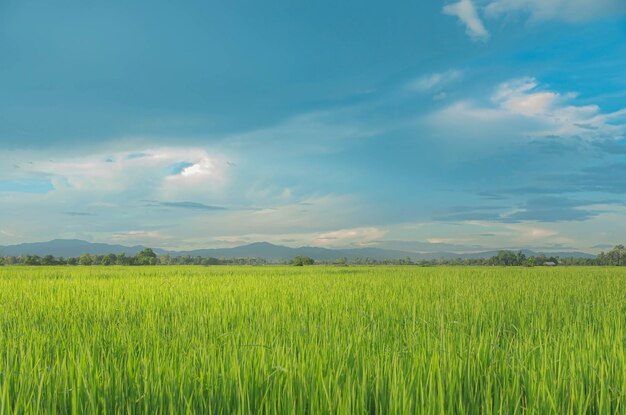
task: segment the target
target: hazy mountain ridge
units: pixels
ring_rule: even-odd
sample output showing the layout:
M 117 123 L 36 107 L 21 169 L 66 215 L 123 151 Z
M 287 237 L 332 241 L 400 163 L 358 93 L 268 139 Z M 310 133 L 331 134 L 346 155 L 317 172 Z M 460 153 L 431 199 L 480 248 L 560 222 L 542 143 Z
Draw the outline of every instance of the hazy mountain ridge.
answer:
M 289 260 L 298 255 L 308 256 L 318 261 L 333 261 L 342 257 L 352 260 L 356 258 L 369 258 L 379 260 L 386 260 L 408 258 L 415 260 L 429 260 L 441 258 L 449 259 L 454 258 L 469 258 L 474 259 L 491 257 L 497 254 L 497 250 L 469 253 L 459 253 L 442 251 L 438 252 L 424 253 L 378 248 L 366 248 L 332 249 L 316 247 L 304 247 L 294 248 L 263 242 L 259 242 L 230 248 L 223 248 L 203 249 L 184 251 L 169 251 L 157 248 L 152 249 L 159 255 L 183 256 L 187 255 L 194 256 L 221 258 L 249 258 L 254 257 L 263 258 L 269 261 Z M 14 256 L 27 255 L 48 255 L 68 257 L 76 257 L 86 253 L 99 255 L 111 253 L 118 254 L 135 255 L 146 247 L 141 245 L 129 246 L 101 243 L 91 243 L 86 241 L 74 239 L 57 239 L 47 242 L 25 243 L 0 247 L 0 255 Z M 542 254 L 549 256 L 589 258 L 596 258 L 592 254 L 581 252 L 536 252 L 522 248 L 522 252 L 528 256 Z
M 0 246 L 0 255 L 12 256 L 29 255 L 52 255 L 56 257 L 76 257 L 86 253 L 97 255 L 101 255 L 110 253 L 117 254 L 135 255 L 146 247 L 142 246 L 127 246 L 114 244 L 98 243 L 91 243 L 83 240 L 73 239 L 56 239 L 47 242 L 25 243 L 14 245 L 4 246 Z M 167 251 L 160 249 L 153 249 L 158 254 L 165 254 Z

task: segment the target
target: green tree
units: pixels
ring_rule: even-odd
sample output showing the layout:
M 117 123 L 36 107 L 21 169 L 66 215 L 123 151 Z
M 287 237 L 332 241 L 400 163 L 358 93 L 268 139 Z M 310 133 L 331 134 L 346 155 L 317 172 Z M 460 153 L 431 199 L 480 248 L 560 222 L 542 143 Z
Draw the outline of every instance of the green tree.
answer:
M 91 255 L 87 253 L 85 253 L 78 258 L 78 263 L 81 265 L 85 266 L 89 266 L 93 264 L 93 259 Z
M 621 266 L 626 265 L 626 248 L 621 244 L 616 246 L 610 251 L 605 255 L 606 261 L 606 265 L 617 266 Z
M 157 263 L 157 256 L 151 248 L 145 248 L 145 249 L 138 253 L 135 257 L 135 261 L 137 265 L 156 265 Z
M 347 265 L 348 261 L 346 257 L 342 257 L 337 259 L 336 259 L 334 263 L 338 265 Z
M 55 265 L 58 263 L 52 255 L 47 255 L 43 257 L 41 261 L 41 265 L 49 266 L 51 265 Z
M 116 264 L 119 265 L 130 265 L 131 258 L 127 257 L 125 253 L 120 253 L 122 254 L 117 255 Z
M 311 258 L 307 256 L 296 256 L 293 260 L 293 262 L 292 262 L 294 266 L 298 266 L 313 265 L 315 261 Z
M 504 250 L 500 250 L 497 255 L 491 258 L 489 262 L 493 265 L 508 266 L 516 265 L 517 261 L 517 255 L 511 251 Z
M 41 265 L 41 257 L 37 255 L 26 255 L 26 256 L 23 261 L 24 264 L 27 265 L 33 265 L 31 266 Z
M 117 262 L 117 256 L 114 254 L 110 253 L 103 256 L 101 260 L 101 264 L 107 266 L 115 265 Z

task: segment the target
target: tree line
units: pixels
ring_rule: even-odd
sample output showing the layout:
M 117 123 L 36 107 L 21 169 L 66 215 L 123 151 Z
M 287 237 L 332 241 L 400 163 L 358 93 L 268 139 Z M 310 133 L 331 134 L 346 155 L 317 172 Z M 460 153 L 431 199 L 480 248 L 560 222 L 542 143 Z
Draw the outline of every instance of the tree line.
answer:
M 77 257 L 64 258 L 47 255 L 0 256 L 0 265 L 20 265 L 39 266 L 72 265 L 90 266 L 94 265 L 107 266 L 119 265 L 126 266 L 171 265 L 256 265 L 279 264 L 299 266 L 304 266 L 318 264 L 326 264 L 342 266 L 353 265 L 404 265 L 437 266 L 443 265 L 456 266 L 573 266 L 626 266 L 626 248 L 622 245 L 618 245 L 608 252 L 602 252 L 594 258 L 560 257 L 541 255 L 527 256 L 521 251 L 502 250 L 490 258 L 444 258 L 428 260 L 413 260 L 409 258 L 380 260 L 369 258 L 359 258 L 349 259 L 344 257 L 331 261 L 317 261 L 307 256 L 297 256 L 291 260 L 272 262 L 262 258 L 224 258 L 158 255 L 151 249 L 147 248 L 133 256 L 128 256 L 124 254 L 110 254 L 100 255 L 84 254 Z
M 57 257 L 50 255 L 43 256 L 35 255 L 11 256 L 0 256 L 0 265 L 19 265 L 42 266 L 67 265 L 86 266 L 112 266 L 116 265 L 127 266 L 169 265 L 264 265 L 268 263 L 265 259 L 261 258 L 231 258 L 233 259 L 192 256 L 183 256 L 157 255 L 151 248 L 147 248 L 133 256 L 128 256 L 124 253 L 120 254 L 100 254 L 96 255 L 86 253 L 77 257 Z
M 541 266 L 626 266 L 626 248 L 622 245 L 618 245 L 608 252 L 601 252 L 596 258 L 568 257 L 548 256 L 541 254 L 528 256 L 521 251 L 500 250 L 497 254 L 489 258 L 444 258 L 414 261 L 410 258 L 398 259 L 378 260 L 370 258 L 356 258 L 351 261 L 344 257 L 331 262 L 321 262 L 324 263 L 338 265 L 409 265 L 432 266 L 444 265 L 453 266 L 524 266 L 528 267 Z M 308 265 L 300 258 L 296 257 L 295 265 Z M 311 264 L 312 259 L 308 258 Z

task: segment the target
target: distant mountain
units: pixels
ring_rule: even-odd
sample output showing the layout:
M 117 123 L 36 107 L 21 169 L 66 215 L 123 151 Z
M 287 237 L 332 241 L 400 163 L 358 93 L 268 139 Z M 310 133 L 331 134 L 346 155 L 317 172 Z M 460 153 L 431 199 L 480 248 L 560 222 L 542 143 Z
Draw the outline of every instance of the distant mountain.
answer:
M 280 260 L 286 258 L 290 258 L 294 257 L 293 248 L 275 245 L 265 242 L 260 242 L 231 248 L 202 249 L 187 251 L 169 252 L 173 256 L 194 256 L 221 258 L 219 257 L 230 258 L 258 257 L 270 260 Z
M 269 261 L 276 261 L 289 260 L 299 255 L 308 256 L 318 261 L 333 261 L 342 257 L 352 260 L 359 258 L 370 258 L 378 260 L 385 260 L 409 258 L 413 260 L 429 260 L 441 258 L 449 259 L 456 258 L 475 259 L 492 257 L 496 255 L 498 251 L 490 251 L 471 253 L 437 252 L 423 253 L 375 248 L 333 249 L 314 247 L 304 247 L 294 248 L 263 242 L 259 242 L 231 248 L 205 249 L 186 251 L 169 251 L 161 249 L 153 249 L 158 255 L 168 254 L 174 256 L 194 256 L 221 258 L 263 258 Z M 131 247 L 101 243 L 92 243 L 81 240 L 69 240 L 57 239 L 48 242 L 30 243 L 0 247 L 0 255 L 16 256 L 34 254 L 42 256 L 47 255 L 70 257 L 76 257 L 86 253 L 92 254 L 123 253 L 130 256 L 136 254 L 146 247 L 137 245 Z M 547 256 L 593 258 L 596 256 L 583 252 L 542 252 Z M 530 250 L 521 250 L 528 256 L 540 254 Z
M 367 257 L 380 260 L 387 259 L 397 259 L 409 257 L 416 259 L 422 259 L 420 254 L 415 253 L 374 248 L 342 249 L 331 249 L 315 247 L 306 247 L 292 248 L 273 244 L 265 242 L 260 242 L 231 248 L 211 249 L 205 249 L 189 251 L 171 252 L 170 254 L 176 256 L 190 255 L 191 256 L 235 258 L 250 257 L 257 257 L 266 259 L 270 261 L 288 260 L 299 255 L 311 257 L 319 261 L 332 261 L 342 257 L 352 260 L 358 257 L 363 258 Z
M 30 243 L 0 247 L 0 254 L 9 256 L 32 255 L 38 255 L 43 256 L 48 255 L 52 255 L 56 257 L 76 257 L 86 253 L 93 254 L 106 254 L 110 253 L 117 254 L 125 254 L 131 256 L 136 254 L 146 247 L 140 246 L 133 246 L 131 247 L 101 243 L 91 243 L 86 241 L 73 239 L 58 239 L 46 242 Z M 163 255 L 166 251 L 156 249 L 155 252 Z

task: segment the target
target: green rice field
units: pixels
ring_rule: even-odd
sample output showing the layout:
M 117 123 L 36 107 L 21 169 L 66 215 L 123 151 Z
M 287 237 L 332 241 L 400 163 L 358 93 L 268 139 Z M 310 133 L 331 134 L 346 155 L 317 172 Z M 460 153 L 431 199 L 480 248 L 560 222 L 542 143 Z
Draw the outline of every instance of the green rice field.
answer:
M 419 414 L 626 413 L 626 269 L 613 268 L 329 267 L 0 267 L 0 414 L 46 413 L 363 414 Z

